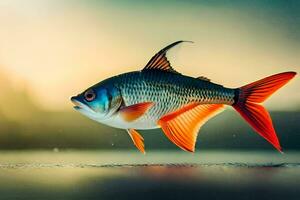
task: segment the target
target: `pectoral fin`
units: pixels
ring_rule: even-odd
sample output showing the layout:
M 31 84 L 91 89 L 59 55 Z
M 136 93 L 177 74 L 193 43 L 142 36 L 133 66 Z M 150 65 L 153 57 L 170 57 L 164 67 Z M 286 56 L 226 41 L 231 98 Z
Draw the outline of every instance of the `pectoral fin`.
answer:
M 158 122 L 166 136 L 175 144 L 182 149 L 186 151 L 193 152 L 195 151 L 195 146 L 198 133 L 201 126 L 212 117 L 220 112 L 224 106 L 223 104 L 207 104 L 191 103 L 178 110 L 168 114 L 162 117 Z
M 126 121 L 129 122 L 133 121 L 137 119 L 147 112 L 154 104 L 153 102 L 142 102 L 144 103 L 133 104 L 135 105 L 128 106 L 121 108 L 119 112 L 121 117 Z
M 144 144 L 144 140 L 143 138 L 136 130 L 132 129 L 127 129 L 127 131 L 131 138 L 134 144 L 141 153 L 145 154 Z

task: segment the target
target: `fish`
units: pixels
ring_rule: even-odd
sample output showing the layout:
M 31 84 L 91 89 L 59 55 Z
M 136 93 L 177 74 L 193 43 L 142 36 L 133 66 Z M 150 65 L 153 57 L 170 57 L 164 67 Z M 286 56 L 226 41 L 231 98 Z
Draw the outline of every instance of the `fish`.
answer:
M 200 129 L 207 121 L 223 111 L 225 107 L 232 106 L 251 127 L 256 132 L 271 144 L 280 152 L 283 152 L 273 125 L 270 115 L 262 104 L 265 100 L 295 76 L 296 72 L 291 71 L 276 74 L 237 88 L 229 88 L 213 82 L 208 78 L 201 76 L 195 78 L 181 74 L 172 67 L 167 57 L 167 52 L 172 48 L 181 43 L 191 41 L 186 41 L 180 40 L 168 45 L 153 56 L 142 70 L 125 73 L 108 78 L 88 88 L 81 93 L 70 98 L 74 105 L 74 109 L 89 118 L 103 124 L 113 127 L 126 130 L 137 149 L 141 152 L 145 153 L 144 139 L 138 130 L 145 130 L 161 128 L 163 132 L 169 140 L 183 150 L 189 152 L 195 152 L 195 147 L 198 133 Z

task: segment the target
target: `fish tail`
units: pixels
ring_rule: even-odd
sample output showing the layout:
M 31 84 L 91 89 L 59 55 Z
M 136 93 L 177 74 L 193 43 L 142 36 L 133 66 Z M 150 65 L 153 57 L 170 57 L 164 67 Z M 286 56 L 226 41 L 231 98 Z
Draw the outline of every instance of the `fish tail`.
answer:
M 260 103 L 264 102 L 267 98 L 284 85 L 296 75 L 296 72 L 285 72 L 276 74 L 257 81 L 246 85 L 239 88 L 235 89 L 235 103 L 232 105 L 237 112 L 244 118 L 255 131 L 273 145 L 278 151 L 282 152 L 281 147 L 272 123 L 272 120 L 268 112 Z

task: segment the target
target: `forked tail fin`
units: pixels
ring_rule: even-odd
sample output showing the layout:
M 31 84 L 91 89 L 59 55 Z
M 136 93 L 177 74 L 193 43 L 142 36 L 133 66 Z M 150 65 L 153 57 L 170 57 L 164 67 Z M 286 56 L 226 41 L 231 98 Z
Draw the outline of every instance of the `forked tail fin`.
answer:
M 251 125 L 254 130 L 274 146 L 277 150 L 281 152 L 281 147 L 275 131 L 273 126 L 271 118 L 268 112 L 263 106 L 259 104 L 266 100 L 273 93 L 284 85 L 296 75 L 296 72 L 286 72 L 273 75 L 265 78 L 236 89 L 236 102 L 232 105 L 247 122 Z

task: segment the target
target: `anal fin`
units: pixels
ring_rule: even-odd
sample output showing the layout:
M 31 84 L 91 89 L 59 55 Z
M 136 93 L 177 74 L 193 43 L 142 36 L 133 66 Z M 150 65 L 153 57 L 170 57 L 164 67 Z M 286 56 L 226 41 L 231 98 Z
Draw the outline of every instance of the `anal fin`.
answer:
M 163 131 L 168 138 L 176 145 L 182 149 L 186 151 L 193 152 L 195 151 L 195 146 L 198 132 L 202 125 L 212 117 L 220 112 L 224 106 L 223 104 L 207 104 L 191 103 L 178 110 L 165 115 L 158 121 L 158 125 L 160 125 Z
M 141 153 L 145 154 L 144 141 L 143 137 L 135 130 L 133 129 L 127 129 L 127 131 L 131 138 L 134 144 Z

